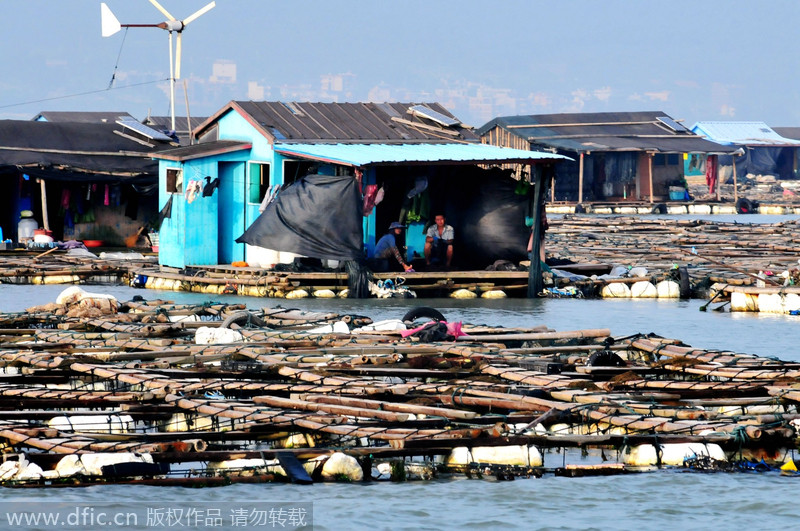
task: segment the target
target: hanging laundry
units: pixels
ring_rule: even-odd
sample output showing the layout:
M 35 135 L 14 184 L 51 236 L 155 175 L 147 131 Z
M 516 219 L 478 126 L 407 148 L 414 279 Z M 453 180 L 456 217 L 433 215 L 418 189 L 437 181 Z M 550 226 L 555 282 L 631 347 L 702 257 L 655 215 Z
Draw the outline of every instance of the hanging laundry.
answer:
M 407 215 L 408 222 L 412 222 L 427 221 L 430 216 L 430 195 L 427 190 L 426 190 L 421 193 L 416 195 L 411 199 L 411 203 Z
M 202 180 L 189 180 L 186 185 L 185 196 L 188 203 L 192 203 L 196 199 L 197 195 L 202 193 Z
M 718 174 L 718 170 L 717 155 L 709 155 L 707 159 L 706 170 L 706 182 L 709 188 L 709 194 L 715 194 L 717 185 Z
M 66 188 L 62 190 L 60 205 L 64 210 L 69 209 L 70 203 L 70 190 Z
M 524 178 L 520 178 L 514 190 L 514 194 L 518 195 L 527 196 L 529 195 L 531 186 L 529 182 Z
M 363 215 L 368 217 L 371 213 L 376 203 L 378 188 L 376 184 L 371 184 L 366 186 L 366 191 L 363 198 Z
M 170 194 L 169 198 L 164 206 L 159 213 L 156 230 L 159 230 L 165 218 L 171 218 L 172 205 L 174 194 Z
M 428 186 L 428 181 L 427 177 L 423 176 L 415 177 L 415 184 L 413 188 L 407 193 L 407 197 L 410 198 L 414 197 L 420 194 L 426 190 Z

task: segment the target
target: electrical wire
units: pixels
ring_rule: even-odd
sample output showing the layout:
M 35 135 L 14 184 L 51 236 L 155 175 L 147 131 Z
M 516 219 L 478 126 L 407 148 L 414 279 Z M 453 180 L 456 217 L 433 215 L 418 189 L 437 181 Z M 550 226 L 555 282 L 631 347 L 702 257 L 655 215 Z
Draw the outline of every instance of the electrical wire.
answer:
M 127 34 L 129 28 L 126 27 L 125 30 L 116 61 L 114 67 L 111 78 L 107 89 L 111 89 L 115 80 L 117 70 L 123 47 Z
M 0 109 L 2 109 L 44 102 L 94 94 L 105 92 L 109 90 L 116 90 L 164 82 L 169 81 L 169 77 L 168 78 L 160 79 L 111 88 L 102 89 L 89 91 L 67 95 L 53 97 L 27 101 L 4 105 L 0 105 Z

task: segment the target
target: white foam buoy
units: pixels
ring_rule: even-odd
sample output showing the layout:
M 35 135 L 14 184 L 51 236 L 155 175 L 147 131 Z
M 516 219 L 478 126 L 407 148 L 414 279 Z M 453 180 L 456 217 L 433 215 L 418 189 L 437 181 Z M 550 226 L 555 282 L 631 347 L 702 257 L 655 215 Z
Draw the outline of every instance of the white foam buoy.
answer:
M 719 445 L 715 444 L 691 443 L 672 443 L 659 445 L 661 465 L 674 466 L 682 466 L 685 459 L 700 456 L 707 456 L 715 460 L 722 461 L 727 461 L 725 454 Z M 630 447 L 626 446 L 622 452 L 622 459 L 625 464 L 636 466 L 651 466 L 659 464 L 659 456 L 656 447 L 650 444 L 642 444 Z
M 680 286 L 677 282 L 670 280 L 664 280 L 656 284 L 657 298 L 680 298 Z
M 450 465 L 467 465 L 474 462 L 488 464 L 527 466 L 541 466 L 543 462 L 542 455 L 536 447 L 523 445 L 512 445 L 508 446 L 484 447 L 457 447 L 452 449 L 445 462 Z
M 262 458 L 242 458 L 216 462 L 208 462 L 208 469 L 218 473 L 231 474 L 231 470 L 237 471 L 232 475 L 245 476 L 250 476 L 254 475 L 256 471 L 281 475 L 285 477 L 287 476 L 284 469 L 280 465 L 278 460 L 266 460 Z
M 107 314 L 117 313 L 119 304 L 117 300 L 114 296 L 106 294 L 88 292 L 77 286 L 72 286 L 62 291 L 56 299 L 56 303 L 71 306 L 76 305 L 85 308 L 96 308 Z
M 309 295 L 307 291 L 303 289 L 296 289 L 287 293 L 285 297 L 287 299 L 298 299 L 307 298 Z
M 134 421 L 130 415 L 118 415 L 83 415 L 59 416 L 51 418 L 47 423 L 49 427 L 54 428 L 64 432 L 82 432 L 111 433 L 116 434 L 127 433 L 133 430 L 134 426 Z
M 658 294 L 656 287 L 651 282 L 647 281 L 638 281 L 633 284 L 630 288 L 630 293 L 632 298 L 656 298 Z
M 736 291 L 732 291 L 731 294 L 731 311 L 741 311 L 748 312 L 752 311 L 755 312 L 759 311 L 759 303 L 758 296 Z
M 240 342 L 244 340 L 244 337 L 240 331 L 222 327 L 199 327 L 195 333 L 195 344 L 223 344 Z
M 336 296 L 335 292 L 329 289 L 322 289 L 318 290 L 315 290 L 312 295 L 316 298 L 335 298 Z
M 470 299 L 479 297 L 475 292 L 461 288 L 463 289 L 458 289 L 449 294 L 450 298 L 463 299 Z
M 363 480 L 363 471 L 357 460 L 353 457 L 340 452 L 335 452 L 325 462 L 322 468 L 321 475 L 324 480 L 329 481 L 344 479 L 351 481 L 359 481 Z
M 614 282 L 606 284 L 602 289 L 600 294 L 604 298 L 627 298 L 631 297 L 631 291 L 629 287 L 625 283 L 621 282 Z
M 128 452 L 109 452 L 105 453 L 96 453 L 74 454 L 68 455 L 60 460 L 55 469 L 61 478 L 77 474 L 83 474 L 97 476 L 102 476 L 102 467 L 104 466 L 122 463 L 153 463 L 152 455 L 148 453 L 140 454 Z
M 480 298 L 493 299 L 497 299 L 506 298 L 507 296 L 505 292 L 501 290 L 490 290 L 482 293 Z

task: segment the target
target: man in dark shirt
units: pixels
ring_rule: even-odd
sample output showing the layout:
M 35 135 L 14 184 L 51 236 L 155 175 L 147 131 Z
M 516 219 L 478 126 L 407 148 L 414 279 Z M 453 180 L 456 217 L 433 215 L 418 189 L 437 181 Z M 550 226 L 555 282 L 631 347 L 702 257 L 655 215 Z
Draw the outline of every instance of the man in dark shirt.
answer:
M 395 268 L 390 266 L 392 257 L 397 261 L 404 271 L 409 271 L 412 267 L 405 263 L 399 250 L 398 250 L 396 237 L 399 236 L 406 227 L 398 222 L 392 222 L 389 227 L 389 232 L 379 239 L 376 245 L 373 259 L 370 264 L 374 272 L 385 272 L 390 271 Z

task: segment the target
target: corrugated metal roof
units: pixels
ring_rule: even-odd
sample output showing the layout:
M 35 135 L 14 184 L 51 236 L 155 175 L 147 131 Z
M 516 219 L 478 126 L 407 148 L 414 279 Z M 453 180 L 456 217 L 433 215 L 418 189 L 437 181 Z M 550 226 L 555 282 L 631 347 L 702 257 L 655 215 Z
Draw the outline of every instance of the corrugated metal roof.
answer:
M 702 121 L 697 123 L 691 128 L 695 133 L 705 136 L 710 140 L 722 144 L 742 145 L 781 146 L 800 146 L 800 141 L 793 140 L 782 136 L 777 133 L 764 122 L 752 121 Z
M 114 123 L 117 119 L 126 118 L 133 120 L 136 119 L 127 112 L 123 111 L 116 112 L 110 111 L 42 111 L 33 118 L 34 121 L 63 122 L 92 123 Z
M 652 151 L 666 153 L 725 153 L 731 150 L 706 140 L 687 130 L 676 130 L 667 124 L 674 121 L 663 111 L 579 113 L 507 116 L 494 119 L 477 130 L 482 137 L 498 126 L 534 145 L 576 152 L 597 151 Z
M 792 126 L 787 127 L 773 127 L 772 129 L 781 136 L 785 138 L 796 140 L 800 140 L 800 127 Z
M 58 122 L 23 120 L 0 120 L 0 166 L 11 166 L 24 167 L 26 172 L 49 179 L 72 180 L 93 180 L 97 182 L 118 182 L 151 183 L 157 180 L 158 163 L 151 159 L 157 149 L 165 147 L 163 143 L 154 141 L 146 145 L 127 135 L 119 135 L 123 128 L 116 123 Z
M 239 112 L 268 138 L 283 142 L 348 142 L 361 143 L 368 142 L 391 143 L 477 141 L 478 137 L 470 127 L 461 125 L 450 127 L 443 126 L 435 121 L 409 112 L 410 107 L 422 105 L 446 116 L 455 118 L 450 112 L 438 103 L 334 103 L 233 101 L 214 115 L 195 131 L 198 137 L 223 114 L 233 109 Z
M 567 139 L 548 139 L 541 144 L 562 151 L 584 152 L 591 151 L 627 151 L 640 152 L 730 154 L 738 150 L 736 146 L 718 144 L 694 135 L 690 137 L 684 136 L 677 136 L 673 138 L 638 138 L 609 136 L 595 137 L 586 137 Z
M 567 157 L 550 153 L 504 148 L 476 143 L 442 144 L 282 144 L 274 144 L 275 151 L 288 156 L 310 159 L 360 167 L 374 165 L 416 164 L 443 162 L 472 163 L 512 162 L 533 162 L 547 160 L 572 160 Z
M 178 147 L 173 149 L 164 150 L 153 154 L 153 158 L 176 161 L 180 162 L 188 160 L 238 151 L 251 148 L 252 144 L 248 142 L 229 140 L 222 140 L 220 141 L 208 142 L 187 146 Z

